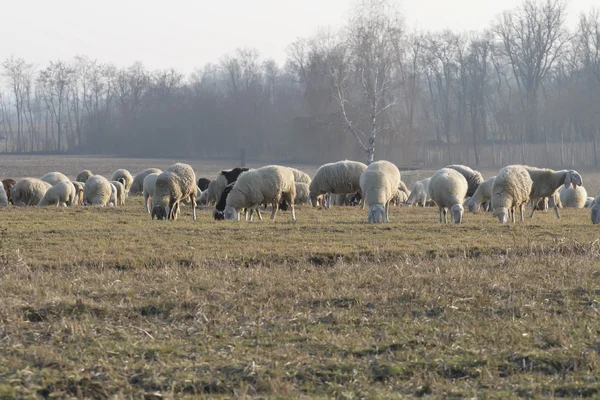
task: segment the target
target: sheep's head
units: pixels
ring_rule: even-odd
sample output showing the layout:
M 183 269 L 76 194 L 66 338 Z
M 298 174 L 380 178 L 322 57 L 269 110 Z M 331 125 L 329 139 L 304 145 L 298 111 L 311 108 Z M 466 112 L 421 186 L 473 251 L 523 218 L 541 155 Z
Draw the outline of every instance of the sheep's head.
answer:
M 480 204 L 475 202 L 474 199 L 471 198 L 467 203 L 468 210 L 471 212 L 475 212 L 479 211 L 480 205 Z
M 318 198 L 319 196 L 314 192 L 309 192 L 308 198 L 308 202 L 314 207 L 316 207 L 318 204 Z
M 225 213 L 216 209 L 213 209 L 213 218 L 216 220 L 223 220 L 225 219 L 224 214 Z
M 236 209 L 234 207 L 230 206 L 226 206 L 223 213 L 224 217 L 224 219 L 229 220 L 234 220 L 234 221 L 238 219 L 238 213 Z
M 600 222 L 600 204 L 594 204 L 591 208 L 591 220 L 593 224 L 599 224 Z
M 464 206 L 460 204 L 456 204 L 451 207 L 450 212 L 454 221 L 456 224 L 460 224 L 462 222 L 462 218 L 464 211 Z
M 566 174 L 565 180 L 564 183 L 564 187 L 568 189 L 571 184 L 574 189 L 578 186 L 583 186 L 583 180 L 581 176 L 577 171 L 573 170 L 568 170 Z
M 505 224 L 508 222 L 509 214 L 508 209 L 504 207 L 499 207 L 494 210 L 493 216 L 497 217 L 500 223 Z
M 385 220 L 385 209 L 383 205 L 379 204 L 374 204 L 376 205 L 371 206 L 369 210 L 368 219 L 368 223 L 377 223 L 384 222 Z
M 153 221 L 155 217 L 159 220 L 167 219 L 168 212 L 167 211 L 166 207 L 162 205 L 155 205 L 152 209 L 151 215 Z

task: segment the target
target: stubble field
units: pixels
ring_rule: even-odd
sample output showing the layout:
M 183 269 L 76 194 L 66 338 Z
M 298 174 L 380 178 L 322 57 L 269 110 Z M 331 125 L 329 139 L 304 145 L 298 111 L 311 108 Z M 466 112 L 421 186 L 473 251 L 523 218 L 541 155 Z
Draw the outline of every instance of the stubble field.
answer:
M 466 214 L 462 226 L 440 226 L 435 208 L 392 208 L 389 225 L 366 225 L 367 212 L 357 207 L 340 207 L 329 210 L 301 206 L 297 212 L 298 222 L 292 225 L 289 213 L 279 213 L 276 222 L 214 222 L 208 209 L 199 209 L 197 222 L 192 221 L 189 206 L 175 222 L 153 221 L 144 213 L 141 198 L 128 198 L 124 208 L 7 208 L 0 213 L 0 398 L 170 398 L 214 396 L 227 397 L 294 397 L 385 398 L 423 396 L 440 397 L 600 397 L 600 245 L 597 227 L 589 223 L 589 210 L 561 210 L 562 220 L 545 211 L 517 226 L 502 226 L 488 214 Z M 136 172 L 150 166 L 167 167 L 171 160 L 45 158 L 35 164 L 27 158 L 0 158 L 2 177 L 40 176 L 55 169 L 73 176 L 84 166 L 105 175 L 122 166 Z M 227 165 L 190 163 L 201 175 L 212 176 Z M 582 172 L 589 193 L 596 195 L 600 174 Z M 312 174 L 315 168 L 300 167 Z

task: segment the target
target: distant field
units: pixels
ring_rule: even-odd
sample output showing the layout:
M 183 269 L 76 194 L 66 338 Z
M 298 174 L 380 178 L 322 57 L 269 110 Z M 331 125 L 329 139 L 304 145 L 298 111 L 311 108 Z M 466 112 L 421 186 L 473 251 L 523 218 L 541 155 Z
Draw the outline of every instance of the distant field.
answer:
M 550 212 L 540 212 L 524 224 L 502 226 L 488 214 L 466 214 L 462 225 L 439 226 L 436 208 L 392 208 L 389 225 L 366 225 L 367 212 L 353 206 L 326 210 L 301 206 L 297 212 L 298 222 L 292 225 L 289 213 L 279 213 L 277 220 L 248 223 L 213 222 L 209 209 L 201 209 L 195 223 L 187 206 L 177 222 L 153 221 L 143 211 L 141 197 L 127 199 L 125 208 L 9 208 L 0 210 L 0 398 L 178 398 L 187 396 L 388 398 L 420 396 L 445 397 L 600 397 L 600 245 L 598 227 L 589 223 L 589 210 L 562 210 L 560 222 Z M 135 172 L 150 166 L 166 167 L 175 160 L 46 158 L 46 162 L 1 157 L 0 176 L 38 176 L 55 169 L 74 176 L 83 167 L 107 175 L 120 166 Z M 194 168 L 211 176 L 231 164 L 193 163 Z M 598 191 L 600 174 L 582 174 L 592 196 Z

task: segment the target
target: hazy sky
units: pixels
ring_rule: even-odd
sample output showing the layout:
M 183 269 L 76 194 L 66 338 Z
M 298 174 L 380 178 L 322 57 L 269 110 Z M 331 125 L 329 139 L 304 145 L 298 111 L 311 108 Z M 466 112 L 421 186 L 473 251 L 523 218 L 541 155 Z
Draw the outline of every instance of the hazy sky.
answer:
M 339 26 L 347 19 L 352 0 L 234 0 L 224 1 L 192 0 L 102 0 L 3 0 L 2 5 L 3 20 L 0 26 L 0 61 L 12 54 L 41 65 L 56 59 L 69 60 L 75 55 L 79 54 L 121 66 L 140 60 L 149 69 L 174 67 L 185 74 L 208 62 L 217 62 L 225 54 L 245 46 L 257 48 L 264 58 L 272 58 L 281 63 L 285 60 L 285 47 L 296 38 L 310 36 L 321 26 Z M 494 17 L 503 10 L 521 4 L 519 0 L 403 0 L 399 2 L 409 29 L 436 30 L 447 28 L 457 31 L 481 30 L 489 26 Z M 573 26 L 580 12 L 590 10 L 599 0 L 570 0 L 569 5 L 569 25 Z

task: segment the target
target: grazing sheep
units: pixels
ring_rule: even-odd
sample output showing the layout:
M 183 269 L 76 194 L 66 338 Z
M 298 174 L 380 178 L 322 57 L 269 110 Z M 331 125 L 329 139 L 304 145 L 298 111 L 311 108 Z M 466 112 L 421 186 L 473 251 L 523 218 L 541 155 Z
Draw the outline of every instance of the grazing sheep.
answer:
M 310 184 L 312 180 L 308 174 L 295 168 L 288 167 L 293 172 L 294 176 L 295 182 L 300 183 L 304 183 L 308 185 L 310 185 Z
M 112 175 L 110 181 L 117 181 L 121 178 L 123 179 L 122 183 L 124 186 L 126 193 L 128 193 L 133 183 L 134 179 L 129 171 L 125 169 L 117 169 Z
M 445 168 L 452 169 L 460 173 L 464 176 L 467 181 L 468 185 L 468 189 L 466 197 L 472 197 L 476 190 L 479 185 L 484 182 L 484 180 L 480 172 L 474 170 L 467 166 L 463 165 L 450 165 Z
M 515 223 L 515 213 L 517 209 L 520 210 L 521 222 L 524 222 L 524 208 L 529 199 L 533 184 L 533 182 L 525 166 L 519 165 L 510 165 L 501 169 L 495 179 L 492 190 L 492 200 L 493 214 L 503 224 L 507 223 L 510 215 L 512 218 L 512 222 Z
M 49 172 L 44 175 L 41 179 L 43 181 L 48 183 L 52 186 L 53 186 L 59 182 L 70 182 L 70 179 L 65 175 L 59 172 Z
M 198 188 L 203 192 L 206 191 L 210 182 L 210 179 L 204 178 L 199 178 L 197 184 Z
M 0 186 L 0 207 L 7 207 L 9 203 L 7 194 L 6 193 L 3 186 Z
M 77 182 L 85 183 L 93 174 L 90 170 L 83 170 L 77 174 L 76 179 Z
M 13 204 L 23 206 L 36 206 L 44 196 L 47 190 L 52 186 L 48 183 L 39 179 L 33 178 L 25 178 L 18 181 L 11 189 L 11 196 Z
M 281 201 L 284 200 L 290 205 L 292 217 L 292 222 L 296 221 L 295 211 L 294 206 L 296 194 L 296 188 L 293 173 L 289 168 L 275 165 L 270 165 L 261 168 L 250 170 L 239 176 L 233 188 L 227 197 L 224 213 L 225 219 L 235 220 L 238 219 L 238 214 L 242 208 L 250 209 L 254 209 L 265 203 L 272 204 L 272 209 L 271 220 L 274 220 Z
M 428 178 L 415 182 L 411 188 L 410 194 L 406 202 L 411 205 L 417 203 L 417 205 L 425 206 L 428 200 L 428 189 L 429 183 L 431 178 Z
M 595 203 L 591 208 L 591 220 L 593 224 L 597 224 L 600 223 L 600 204 Z
M 82 206 L 84 202 L 84 194 L 83 196 L 84 190 L 84 183 L 83 183 L 79 181 L 71 181 L 71 182 L 74 186 L 76 194 L 75 197 L 75 204 L 73 205 Z
M 224 220 L 224 212 L 226 205 L 226 200 L 229 194 L 233 188 L 236 182 L 231 182 L 233 183 L 228 184 L 221 195 L 218 202 L 213 210 L 213 218 L 216 220 Z M 254 209 L 257 213 L 259 220 L 263 220 L 258 207 Z M 247 221 L 248 219 L 248 214 L 247 209 L 245 212 Z M 250 222 L 252 219 L 252 213 L 250 213 Z
M 171 166 L 159 175 L 156 179 L 154 193 L 152 197 L 152 220 L 155 216 L 160 219 L 176 220 L 179 213 L 180 206 L 180 202 L 184 199 L 189 196 L 192 208 L 192 214 L 193 220 L 196 220 L 196 201 L 197 189 L 195 173 L 189 164 L 177 163 Z
M 116 189 L 116 204 L 114 205 L 120 206 L 124 206 L 125 204 L 125 197 L 126 193 L 127 193 L 124 185 L 122 181 L 124 179 L 119 177 L 119 181 L 112 181 L 109 183 L 113 184 Z
M 439 223 L 448 223 L 448 208 L 455 223 L 461 223 L 464 210 L 463 203 L 468 191 L 468 182 L 462 174 L 454 169 L 448 168 L 442 168 L 432 175 L 428 187 L 428 197 L 432 199 L 439 208 Z
M 525 166 L 524 167 L 528 172 L 533 183 L 530 195 L 530 198 L 533 204 L 536 204 L 538 200 L 544 197 L 551 198 L 562 184 L 566 188 L 572 185 L 574 187 L 583 185 L 583 180 L 580 174 L 574 170 L 566 170 L 556 171 L 549 169 L 541 169 L 533 167 Z M 558 205 L 556 201 L 553 201 L 553 206 L 557 219 L 561 219 L 558 211 Z M 529 218 L 532 218 L 536 208 L 533 208 Z
M 469 200 L 467 205 L 469 212 L 475 212 L 479 210 L 480 206 L 484 204 L 488 206 L 492 196 L 492 189 L 495 178 L 495 176 L 486 180 L 479 185 Z M 487 208 L 484 207 L 484 211 L 488 211 Z
M 75 187 L 71 181 L 64 182 L 59 182 L 47 190 L 43 197 L 37 205 L 38 207 L 49 206 L 72 206 L 76 204 L 77 199 L 77 195 Z
M 151 173 L 155 173 L 160 174 L 162 170 L 155 168 L 149 168 L 139 173 L 135 176 L 131 185 L 129 189 L 128 195 L 130 196 L 141 195 L 143 191 L 143 185 L 145 177 Z
M 112 191 L 112 187 L 109 181 L 104 177 L 100 175 L 94 175 L 88 179 L 84 186 L 84 204 L 88 205 L 105 207 L 109 201 L 111 197 Z
M 222 170 L 219 174 L 216 179 L 209 182 L 207 189 L 203 191 L 199 201 L 202 205 L 216 204 L 219 200 L 226 186 L 231 183 L 234 183 L 242 173 L 248 171 L 249 168 L 236 167 L 236 168 L 229 170 Z
M 391 201 L 391 204 L 398 206 L 402 204 L 406 204 L 410 195 L 410 190 L 408 194 L 400 189 L 399 190 L 398 188 L 396 197 Z
M 368 219 L 368 223 L 389 222 L 389 204 L 391 200 L 398 196 L 399 187 L 401 182 L 401 177 L 398 168 L 393 164 L 384 160 L 371 163 L 362 174 L 360 178 L 360 186 L 361 190 L 364 195 L 364 203 L 369 206 Z
M 336 162 L 322 165 L 317 171 L 309 186 L 309 197 L 313 207 L 317 205 L 317 196 L 328 193 L 335 194 L 340 194 L 355 193 L 360 190 L 360 177 L 367 167 L 364 163 L 354 161 L 344 160 Z M 327 203 L 331 204 L 331 197 Z
M 300 205 L 304 204 L 308 202 L 309 184 L 299 182 L 295 182 L 296 194 L 295 201 L 295 205 Z M 282 211 L 287 211 L 288 205 L 286 201 L 282 200 L 279 207 Z
M 107 208 L 109 206 L 116 206 L 117 202 L 117 190 L 114 184 L 110 183 L 111 191 L 111 193 L 109 199 L 106 204 Z
M 578 186 L 574 188 L 570 187 L 562 189 L 559 194 L 561 203 L 563 207 L 572 208 L 584 208 L 587 200 L 587 193 L 586 189 L 582 186 Z
M 585 203 L 585 208 L 590 208 L 594 205 L 595 201 L 595 198 L 593 197 L 588 196 Z
M 13 179 L 8 178 L 3 180 L 2 181 L 2 185 L 7 197 L 9 203 L 13 205 L 12 200 L 11 192 L 12 186 L 13 188 L 16 183 L 17 182 Z

